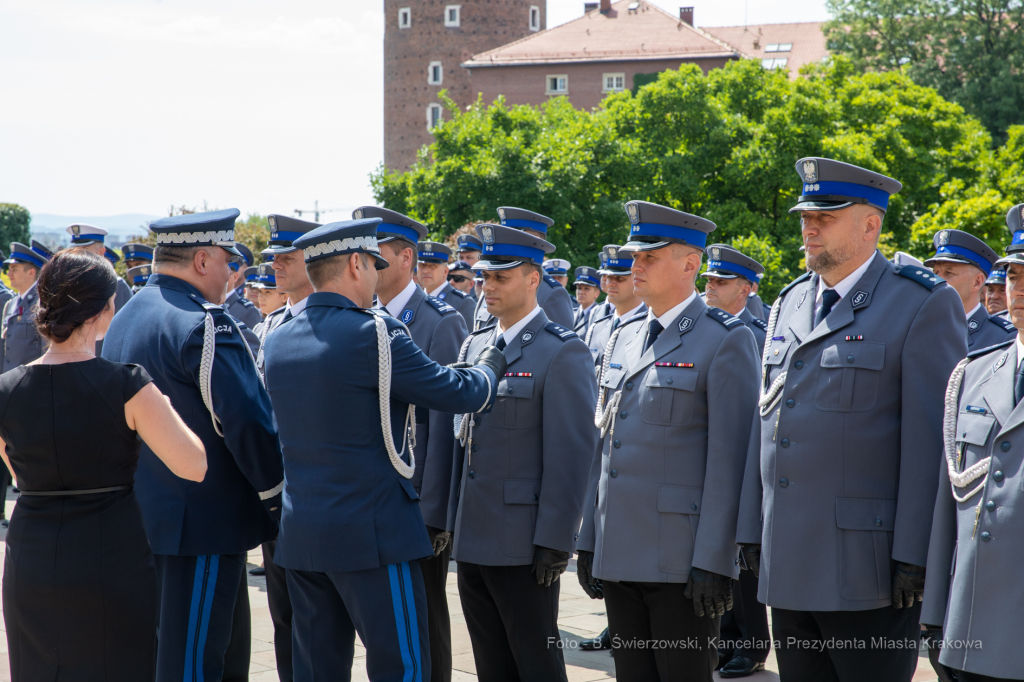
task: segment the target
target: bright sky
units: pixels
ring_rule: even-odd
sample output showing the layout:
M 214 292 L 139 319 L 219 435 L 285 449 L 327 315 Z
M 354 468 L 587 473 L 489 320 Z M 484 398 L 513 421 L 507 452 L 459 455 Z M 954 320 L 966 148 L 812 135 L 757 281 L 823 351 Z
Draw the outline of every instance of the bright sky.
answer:
M 33 212 L 67 215 L 164 214 L 169 205 L 239 207 L 243 213 L 289 213 L 295 208 L 350 207 L 373 202 L 368 177 L 383 157 L 383 1 L 331 0 L 1 0 L 0 5 L 0 202 L 20 203 Z M 826 20 L 824 0 L 683 0 L 694 5 L 697 26 L 710 26 L 754 23 Z M 582 15 L 584 0 L 548 0 L 549 28 Z M 680 0 L 653 0 L 674 14 Z M 322 217 L 336 220 L 350 217 L 340 212 Z

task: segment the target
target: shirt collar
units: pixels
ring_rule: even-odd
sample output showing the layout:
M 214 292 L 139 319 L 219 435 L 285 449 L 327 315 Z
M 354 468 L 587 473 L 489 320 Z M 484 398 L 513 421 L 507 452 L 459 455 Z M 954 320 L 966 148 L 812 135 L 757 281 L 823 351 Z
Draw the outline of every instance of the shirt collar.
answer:
M 1015 342 L 1017 353 L 1017 365 L 1019 371 L 1021 364 L 1024 359 L 1024 344 L 1021 340 L 1019 333 L 1016 338 Z
M 970 320 L 971 317 L 981 308 L 981 304 L 979 302 L 972 310 L 966 313 L 966 319 Z
M 624 315 L 620 316 L 613 313 L 613 317 L 618 320 L 621 319 L 630 319 L 640 311 L 644 304 L 641 302 L 640 304 L 630 311 L 629 311 Z
M 448 284 L 446 280 L 440 287 L 433 291 L 427 294 L 431 296 L 436 297 L 444 291 Z
M 402 312 L 417 289 L 417 286 L 413 280 L 410 280 L 405 288 L 393 299 L 386 305 L 381 305 L 391 316 L 399 319 Z
M 832 287 L 839 295 L 841 299 L 845 298 L 859 281 L 870 266 L 877 254 L 876 250 L 864 263 L 848 276 Z M 818 280 L 818 287 L 815 300 L 817 304 L 821 302 L 822 296 L 824 291 L 829 288 L 819 275 Z
M 661 316 L 655 317 L 653 309 L 649 309 L 648 316 L 648 324 L 652 319 L 657 319 L 664 330 L 669 326 L 698 295 L 695 289 L 689 297 L 669 310 Z
M 536 305 L 533 310 L 507 330 L 503 329 L 499 320 L 498 325 L 498 331 L 501 332 L 505 340 L 506 344 L 510 344 L 529 322 L 539 314 L 541 310 L 540 306 Z
M 296 303 L 292 305 L 288 305 L 286 312 L 291 314 L 292 318 L 298 315 L 305 309 L 308 298 L 307 296 Z

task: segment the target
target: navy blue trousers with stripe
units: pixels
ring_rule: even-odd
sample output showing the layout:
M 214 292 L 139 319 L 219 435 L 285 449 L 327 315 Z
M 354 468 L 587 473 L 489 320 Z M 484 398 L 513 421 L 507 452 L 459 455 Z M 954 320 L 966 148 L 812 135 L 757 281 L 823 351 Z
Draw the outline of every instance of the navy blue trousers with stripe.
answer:
M 160 606 L 158 627 L 157 682 L 220 682 L 224 672 L 224 658 L 231 636 L 233 611 L 245 565 L 245 554 L 188 556 L 154 555 L 160 591 Z
M 292 603 L 293 669 L 295 682 L 350 681 L 357 632 L 367 651 L 366 663 L 369 679 L 379 682 L 430 682 L 430 652 L 425 587 L 418 562 L 405 562 L 362 571 L 326 573 L 287 569 L 289 595 Z

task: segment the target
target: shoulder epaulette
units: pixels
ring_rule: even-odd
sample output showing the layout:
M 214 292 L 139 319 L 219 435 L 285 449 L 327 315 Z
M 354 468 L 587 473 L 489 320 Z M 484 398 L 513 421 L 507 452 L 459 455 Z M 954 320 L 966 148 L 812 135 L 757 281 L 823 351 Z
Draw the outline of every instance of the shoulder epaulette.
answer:
M 561 287 L 562 285 L 556 280 L 552 276 L 545 274 L 543 277 L 544 282 L 546 282 L 549 286 L 554 287 Z
M 382 318 L 388 318 L 392 316 L 383 308 L 359 308 L 357 307 L 352 309 Z M 276 311 L 268 315 L 267 319 L 269 320 L 272 315 L 276 315 Z
M 945 283 L 945 281 L 926 268 L 912 265 L 901 265 L 894 268 L 895 273 L 911 280 L 930 290 L 932 290 L 941 284 Z
M 223 307 L 220 305 L 204 301 L 200 303 L 205 310 L 211 312 L 219 311 L 223 311 Z M 194 299 L 199 303 L 198 299 Z
M 796 285 L 809 279 L 812 273 L 808 271 L 803 274 L 794 280 L 788 285 L 779 292 L 778 297 L 780 298 L 792 288 Z
M 457 312 L 456 309 L 444 301 L 435 297 L 429 295 L 425 297 L 426 302 L 439 312 L 442 316 L 448 314 Z
M 250 300 L 243 297 L 238 297 L 238 301 L 242 303 L 243 307 L 247 307 L 254 308 L 255 304 Z
M 1012 338 L 1003 342 L 968 353 L 967 357 L 970 361 L 986 355 L 1015 343 L 1016 338 Z
M 731 329 L 739 325 L 743 325 L 743 321 L 739 317 L 732 315 L 721 309 L 714 307 L 708 307 L 706 311 L 707 315 L 729 329 Z
M 763 331 L 767 332 L 768 325 L 765 321 L 758 318 L 752 318 L 751 320 L 752 324 L 757 327 Z
M 988 321 L 994 324 L 1002 329 L 1007 332 L 1016 331 L 1016 329 L 1013 324 L 1009 321 L 1001 317 L 995 316 L 989 316 Z
M 497 323 L 494 319 L 494 323 L 477 330 L 470 332 L 467 338 L 484 333 L 492 330 Z
M 462 298 L 464 299 L 469 297 L 469 295 L 453 287 L 449 294 L 454 294 L 458 298 Z
M 553 334 L 564 342 L 565 341 L 572 338 L 578 338 L 577 334 L 572 330 L 564 327 L 553 322 L 549 322 L 544 327 L 544 329 Z

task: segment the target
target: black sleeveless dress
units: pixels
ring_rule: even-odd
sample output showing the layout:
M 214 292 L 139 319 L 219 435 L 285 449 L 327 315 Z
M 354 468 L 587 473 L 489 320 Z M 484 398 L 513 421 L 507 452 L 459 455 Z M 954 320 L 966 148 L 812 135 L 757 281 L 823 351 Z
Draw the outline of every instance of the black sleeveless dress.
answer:
M 0 376 L 0 432 L 19 487 L 24 491 L 71 491 L 130 486 L 115 492 L 52 496 L 21 495 L 12 517 L 7 538 L 3 585 L 3 607 L 13 681 L 142 681 L 155 679 L 158 591 L 154 562 L 132 486 L 140 447 L 136 433 L 126 425 L 123 405 L 152 380 L 142 367 L 99 359 L 56 365 L 21 366 Z

